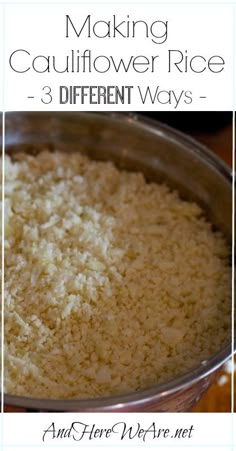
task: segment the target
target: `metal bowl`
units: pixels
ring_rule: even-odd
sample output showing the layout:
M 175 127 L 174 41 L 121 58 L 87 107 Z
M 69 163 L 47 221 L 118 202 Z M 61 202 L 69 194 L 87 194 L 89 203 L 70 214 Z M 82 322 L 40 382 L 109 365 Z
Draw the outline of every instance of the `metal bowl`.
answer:
M 6 113 L 6 152 L 12 155 L 19 151 L 37 153 L 44 145 L 51 150 L 56 149 L 68 152 L 79 150 L 98 160 L 112 160 L 120 168 L 142 171 L 147 180 L 160 182 L 164 181 L 179 192 L 185 199 L 197 201 L 205 210 L 208 218 L 216 228 L 222 231 L 230 243 L 232 226 L 231 199 L 232 182 L 229 168 L 221 161 L 205 148 L 195 141 L 176 131 L 155 121 L 147 120 L 140 116 L 125 114 L 51 112 L 33 113 Z M 5 394 L 4 399 L 6 404 L 39 411 L 75 411 L 79 412 L 132 411 L 182 412 L 190 409 L 208 387 L 214 378 L 218 368 L 229 358 L 232 348 L 229 335 L 228 344 L 217 353 L 184 375 L 140 391 L 122 395 L 93 399 L 53 400 L 16 396 Z

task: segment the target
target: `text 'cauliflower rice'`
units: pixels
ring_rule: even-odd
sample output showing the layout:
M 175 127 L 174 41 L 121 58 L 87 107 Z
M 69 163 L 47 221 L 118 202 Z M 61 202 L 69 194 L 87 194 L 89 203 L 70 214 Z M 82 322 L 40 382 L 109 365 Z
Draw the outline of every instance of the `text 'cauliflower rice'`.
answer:
M 182 200 L 166 186 L 146 182 L 142 174 L 120 171 L 110 162 L 95 162 L 78 153 L 50 152 L 46 150 L 35 156 L 16 154 L 13 161 L 6 156 L 5 171 L 6 176 L 5 193 L 5 391 L 10 394 L 47 398 L 73 398 L 96 397 L 142 389 L 180 375 L 210 356 L 229 340 L 231 275 L 229 264 L 229 249 L 222 235 L 213 231 L 198 205 Z

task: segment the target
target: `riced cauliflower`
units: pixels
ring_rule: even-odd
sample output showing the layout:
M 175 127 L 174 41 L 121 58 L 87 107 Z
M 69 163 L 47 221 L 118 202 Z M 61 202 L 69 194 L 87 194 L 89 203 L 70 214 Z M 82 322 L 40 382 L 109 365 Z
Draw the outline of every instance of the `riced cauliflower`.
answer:
M 230 338 L 230 285 L 229 250 L 222 235 L 213 231 L 198 205 L 183 200 L 166 186 L 146 182 L 142 174 L 120 171 L 110 162 L 94 162 L 79 153 L 67 154 L 59 151 L 51 153 L 45 149 L 36 156 L 16 154 L 13 160 L 6 156 L 5 215 L 5 392 L 11 394 L 60 399 L 94 397 L 139 390 L 167 380 L 185 372 L 215 352 Z

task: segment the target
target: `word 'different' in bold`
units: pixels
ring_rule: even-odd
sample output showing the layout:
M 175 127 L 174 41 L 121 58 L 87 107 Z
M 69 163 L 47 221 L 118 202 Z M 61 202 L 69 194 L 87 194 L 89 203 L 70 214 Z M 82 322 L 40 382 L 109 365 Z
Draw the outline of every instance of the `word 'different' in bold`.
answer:
M 78 103 L 83 104 L 87 103 L 90 104 L 130 104 L 131 102 L 131 93 L 133 86 L 73 86 L 59 86 L 59 96 L 60 104 L 74 104 Z

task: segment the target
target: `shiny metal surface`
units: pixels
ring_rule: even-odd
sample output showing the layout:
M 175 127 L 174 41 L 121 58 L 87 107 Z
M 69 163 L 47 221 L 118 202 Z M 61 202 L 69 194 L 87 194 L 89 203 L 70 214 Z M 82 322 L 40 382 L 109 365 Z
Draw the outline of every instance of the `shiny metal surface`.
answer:
M 14 152 L 23 151 L 36 152 L 44 146 L 52 150 L 59 149 L 69 153 L 76 150 L 84 152 L 94 159 L 114 161 L 120 168 L 142 171 L 148 180 L 168 183 L 172 188 L 177 189 L 184 198 L 197 201 L 203 206 L 210 221 L 226 235 L 227 239 L 231 240 L 232 215 L 231 210 L 231 176 L 229 168 L 205 148 L 193 140 L 159 123 L 132 115 L 123 114 L 51 112 L 35 113 L 23 112 L 25 113 L 6 113 L 6 151 L 13 156 Z M 230 336 L 229 343 L 215 355 L 184 375 L 169 381 L 138 392 L 106 398 L 78 400 L 48 400 L 5 395 L 5 404 L 21 406 L 31 410 L 52 411 L 142 411 L 176 412 L 188 411 L 206 389 L 212 381 L 217 370 L 231 354 Z

